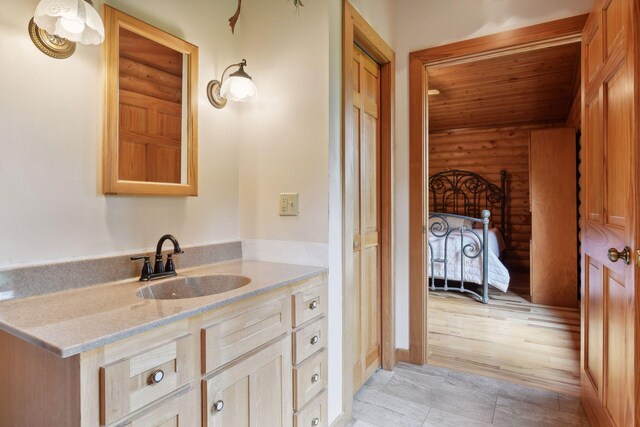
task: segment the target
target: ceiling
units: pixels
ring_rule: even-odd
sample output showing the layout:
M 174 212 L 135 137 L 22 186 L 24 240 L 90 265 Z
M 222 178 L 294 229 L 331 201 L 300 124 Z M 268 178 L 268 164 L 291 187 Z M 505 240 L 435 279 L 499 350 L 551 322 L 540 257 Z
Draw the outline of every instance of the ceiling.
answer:
M 580 43 L 568 44 L 462 63 L 427 67 L 429 89 L 437 89 L 441 94 L 429 96 L 429 126 L 430 132 L 447 130 L 486 127 L 498 127 L 566 121 L 573 97 L 579 84 L 579 67 Z

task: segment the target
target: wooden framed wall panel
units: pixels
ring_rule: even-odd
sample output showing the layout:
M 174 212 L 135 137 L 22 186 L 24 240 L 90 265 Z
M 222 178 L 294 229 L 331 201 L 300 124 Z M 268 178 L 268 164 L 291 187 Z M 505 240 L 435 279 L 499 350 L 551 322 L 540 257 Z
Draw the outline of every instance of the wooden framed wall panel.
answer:
M 409 60 L 409 102 L 410 204 L 409 242 L 410 246 L 409 268 L 410 324 L 410 358 L 412 363 L 426 363 L 427 343 L 426 309 L 428 297 L 424 284 L 426 279 L 426 270 L 425 261 L 428 256 L 424 241 L 423 228 L 425 224 L 424 214 L 427 201 L 424 178 L 428 147 L 428 102 L 425 89 L 427 76 L 426 67 L 434 64 L 454 63 L 530 50 L 559 43 L 565 43 L 569 40 L 580 40 L 581 32 L 588 17 L 586 14 L 513 30 L 418 51 L 411 52 Z
M 346 350 L 352 348 L 352 305 L 350 284 L 353 283 L 354 269 L 352 258 L 353 246 L 353 230 L 350 225 L 354 212 L 353 200 L 348 194 L 353 176 L 353 172 L 348 165 L 353 165 L 352 150 L 347 149 L 353 144 L 352 130 L 354 125 L 353 106 L 352 67 L 355 42 L 380 65 L 380 163 L 379 167 L 380 187 L 380 229 L 379 233 L 380 243 L 381 301 L 382 367 L 387 370 L 393 369 L 396 364 L 395 333 L 395 319 L 393 282 L 392 225 L 392 184 L 391 167 L 394 126 L 395 74 L 395 55 L 393 51 L 357 11 L 345 0 L 343 8 L 343 121 L 342 125 L 343 139 L 342 145 L 343 201 L 343 349 L 343 413 L 339 419 L 350 419 L 353 393 L 352 386 L 352 360 L 350 352 Z

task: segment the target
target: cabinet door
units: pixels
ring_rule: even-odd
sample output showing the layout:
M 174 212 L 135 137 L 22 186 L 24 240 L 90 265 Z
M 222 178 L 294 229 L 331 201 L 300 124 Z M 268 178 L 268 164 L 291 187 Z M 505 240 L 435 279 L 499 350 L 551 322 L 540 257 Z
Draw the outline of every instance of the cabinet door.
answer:
M 207 427 L 221 427 L 225 426 L 244 427 L 290 427 L 292 422 L 291 379 L 291 337 L 287 337 L 232 365 L 209 379 L 203 381 L 203 424 Z

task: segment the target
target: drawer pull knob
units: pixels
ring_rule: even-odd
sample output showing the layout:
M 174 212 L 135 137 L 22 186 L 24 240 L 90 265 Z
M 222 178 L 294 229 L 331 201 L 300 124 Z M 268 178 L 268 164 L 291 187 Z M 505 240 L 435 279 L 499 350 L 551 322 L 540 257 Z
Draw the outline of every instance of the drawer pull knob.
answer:
M 320 378 L 318 373 L 316 373 L 311 377 L 311 381 L 312 383 L 316 383 L 320 380 L 318 379 Z
M 318 335 L 314 335 L 311 339 L 310 341 L 311 345 L 314 345 L 318 343 L 319 339 Z
M 161 382 L 164 378 L 165 376 L 164 371 L 160 369 L 155 371 L 151 374 L 150 379 L 151 384 L 157 384 Z
M 214 403 L 214 408 L 216 412 L 220 412 L 223 410 L 224 406 L 224 402 L 223 400 L 219 400 Z
M 311 426 L 315 427 L 319 426 L 320 422 L 319 418 L 317 417 L 315 418 L 311 421 Z
M 315 310 L 318 306 L 318 304 L 317 300 L 315 300 L 310 303 L 309 307 L 311 310 Z

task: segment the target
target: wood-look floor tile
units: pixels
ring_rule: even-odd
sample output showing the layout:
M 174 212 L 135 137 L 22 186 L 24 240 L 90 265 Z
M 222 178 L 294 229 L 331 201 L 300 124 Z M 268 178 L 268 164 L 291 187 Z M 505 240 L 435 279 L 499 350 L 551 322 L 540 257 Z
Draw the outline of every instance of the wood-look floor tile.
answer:
M 415 372 L 411 375 L 401 375 L 400 370 L 392 377 L 384 388 L 383 392 L 436 408 L 468 417 L 484 422 L 491 422 L 495 406 L 496 396 L 488 393 L 452 385 L 429 376 Z
M 582 416 L 586 416 L 582 405 L 579 397 L 563 395 L 564 394 L 559 394 L 559 404 L 560 410 Z
M 382 389 L 393 375 L 394 375 L 395 371 L 387 371 L 380 369 L 371 376 L 371 377 L 365 384 L 366 387 L 374 389 Z
M 511 427 L 515 426 L 522 427 L 556 427 L 560 426 L 567 427 L 573 426 L 580 427 L 589 425 L 586 418 L 564 411 L 541 407 L 536 405 L 502 397 L 499 397 L 497 403 L 493 420 L 493 424 L 497 426 Z
M 353 418 L 348 422 L 346 423 L 344 427 L 376 427 L 376 426 L 372 424 L 362 420 L 353 419 Z
M 434 408 L 429 413 L 422 427 L 490 427 L 492 424 L 479 421 L 460 415 Z
M 379 427 L 422 427 L 422 422 L 416 421 L 397 412 L 375 405 L 359 401 L 360 400 L 354 400 L 353 405 L 353 416 L 355 419 L 365 421 Z
M 378 406 L 401 414 L 419 422 L 424 421 L 430 409 L 428 405 L 410 400 L 386 393 L 383 391 L 373 389 L 366 387 L 362 387 L 354 397 L 358 401 Z
M 554 409 L 559 409 L 558 396 L 556 392 L 530 387 L 482 376 L 456 371 L 450 370 L 447 378 L 447 382 L 453 385 L 475 389 L 500 396 L 533 404 Z

